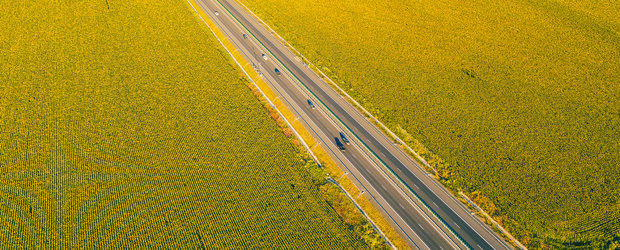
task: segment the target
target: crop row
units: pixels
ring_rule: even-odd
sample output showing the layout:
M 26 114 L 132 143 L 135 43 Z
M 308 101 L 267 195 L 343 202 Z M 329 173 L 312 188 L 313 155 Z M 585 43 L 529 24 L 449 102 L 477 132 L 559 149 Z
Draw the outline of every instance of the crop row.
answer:
M 189 9 L 184 0 L 144 1 L 89 1 L 5 2 L 0 8 L 0 58 L 0 176 L 0 248 L 274 248 L 279 249 L 316 248 L 366 248 L 360 237 L 346 225 L 323 198 L 309 176 L 298 153 L 248 88 L 215 40 Z

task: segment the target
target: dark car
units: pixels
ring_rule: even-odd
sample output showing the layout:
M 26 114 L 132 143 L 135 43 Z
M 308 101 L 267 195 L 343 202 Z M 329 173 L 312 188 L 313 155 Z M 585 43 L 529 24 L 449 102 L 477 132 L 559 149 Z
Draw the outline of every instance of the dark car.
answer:
M 338 133 L 340 134 L 340 137 L 343 142 L 348 145 L 350 145 L 350 142 L 346 136 L 343 132 Z
M 281 75 L 281 73 L 279 69 L 275 68 L 275 72 L 277 75 Z
M 340 150 L 345 150 L 345 148 L 344 144 L 340 141 L 338 137 L 333 138 L 335 139 L 336 145 Z
M 307 102 L 309 106 L 313 109 L 317 108 L 316 107 L 314 103 L 309 99 L 308 98 Z
M 245 34 L 243 34 L 243 38 L 246 39 L 249 37 Z

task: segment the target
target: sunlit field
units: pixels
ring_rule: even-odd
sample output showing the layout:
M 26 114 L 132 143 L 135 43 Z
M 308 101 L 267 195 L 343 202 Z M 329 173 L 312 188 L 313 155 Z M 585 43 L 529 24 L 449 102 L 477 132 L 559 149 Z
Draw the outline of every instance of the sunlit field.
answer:
M 413 1 L 391 0 L 382 1 L 268 0 L 241 0 L 313 63 L 425 157 L 442 176 L 442 182 L 453 190 L 464 190 L 525 244 L 533 248 L 546 246 L 565 247 L 575 246 L 606 247 L 617 243 L 620 236 L 620 46 L 620 8 L 617 1 L 521 0 L 516 1 L 464 0 Z
M 139 0 L 82 1 L 1 1 L 0 30 L 0 222 L 0 248 L 203 248 L 259 248 L 286 249 L 301 248 L 350 249 L 367 248 L 360 238 L 323 199 L 310 177 L 298 152 L 248 88 L 242 74 L 184 0 L 140 1 Z

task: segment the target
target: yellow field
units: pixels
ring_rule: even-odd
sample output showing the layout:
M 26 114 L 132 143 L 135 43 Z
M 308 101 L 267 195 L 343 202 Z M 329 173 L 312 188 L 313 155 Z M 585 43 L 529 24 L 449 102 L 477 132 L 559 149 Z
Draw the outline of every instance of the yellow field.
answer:
M 370 111 L 421 153 L 442 175 L 444 184 L 455 190 L 462 189 L 485 207 L 487 211 L 530 247 L 552 246 L 561 247 L 577 246 L 606 247 L 620 239 L 620 112 L 620 37 L 619 2 L 524 0 L 501 2 L 487 0 L 387 1 L 263 0 L 240 0 L 245 4 Z
M 1 1 L 0 32 L 0 185 L 0 248 L 203 248 L 264 248 L 287 249 L 306 248 L 349 249 L 368 248 L 362 237 L 347 225 L 324 199 L 303 159 L 252 93 L 242 75 L 205 26 L 197 18 L 184 0 L 142 1 L 141 0 L 82 1 Z

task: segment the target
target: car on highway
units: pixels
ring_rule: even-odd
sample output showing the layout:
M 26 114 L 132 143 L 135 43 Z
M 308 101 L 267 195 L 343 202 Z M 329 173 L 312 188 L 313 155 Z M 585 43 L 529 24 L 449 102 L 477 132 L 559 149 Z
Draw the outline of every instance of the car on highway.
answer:
M 274 70 L 277 75 L 281 75 L 281 73 L 279 69 L 278 68 L 274 68 L 276 69 Z
M 264 60 L 268 60 L 268 58 L 263 52 L 262 56 Z
M 248 38 L 247 34 L 243 34 L 243 38 L 246 39 Z
M 219 12 L 217 11 L 215 11 L 215 15 L 218 16 L 219 14 Z
M 307 102 L 309 106 L 313 109 L 316 109 L 316 107 L 314 103 L 309 99 L 308 98 Z
M 340 140 L 338 137 L 333 138 L 335 139 L 336 146 L 341 150 L 343 151 L 345 150 L 345 146 L 344 145 Z
M 346 135 L 345 136 L 344 132 L 340 132 L 339 134 L 341 139 L 345 144 L 350 145 L 350 142 Z

